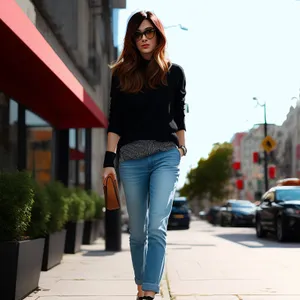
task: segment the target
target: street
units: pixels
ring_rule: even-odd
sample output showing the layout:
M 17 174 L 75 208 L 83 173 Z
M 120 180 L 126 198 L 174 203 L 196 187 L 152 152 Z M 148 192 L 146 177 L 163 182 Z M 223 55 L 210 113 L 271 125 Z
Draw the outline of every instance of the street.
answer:
M 203 221 L 194 221 L 189 231 L 169 231 L 168 238 L 167 273 L 171 295 L 175 300 L 194 300 L 198 299 L 217 300 L 296 300 L 300 300 L 299 273 L 299 265 L 300 243 L 279 244 L 272 236 L 265 239 L 256 239 L 255 228 L 245 228 L 215 227 Z

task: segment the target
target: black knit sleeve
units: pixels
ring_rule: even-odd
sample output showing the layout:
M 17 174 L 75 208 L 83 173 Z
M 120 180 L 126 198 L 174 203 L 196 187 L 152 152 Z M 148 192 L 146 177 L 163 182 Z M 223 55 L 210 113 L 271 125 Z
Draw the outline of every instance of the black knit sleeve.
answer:
M 110 101 L 109 120 L 108 118 L 109 123 L 108 128 L 108 132 L 111 132 L 121 136 L 122 130 L 121 131 L 122 127 L 121 120 L 122 122 L 121 110 L 122 112 L 120 98 L 119 81 L 117 77 L 116 76 L 112 76 L 111 86 L 110 97 Z
M 174 112 L 174 120 L 178 128 L 178 131 L 182 130 L 186 130 L 185 121 L 185 105 L 186 85 L 186 79 L 184 71 L 181 67 L 178 66 L 176 77 L 177 77 L 177 82 L 175 91 Z

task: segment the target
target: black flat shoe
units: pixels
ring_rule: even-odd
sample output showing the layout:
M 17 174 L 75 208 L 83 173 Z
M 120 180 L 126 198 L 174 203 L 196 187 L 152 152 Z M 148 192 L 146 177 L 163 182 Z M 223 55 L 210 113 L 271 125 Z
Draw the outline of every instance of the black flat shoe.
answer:
M 142 299 L 147 300 L 154 300 L 154 298 L 150 296 L 145 296 L 143 297 L 142 298 Z
M 136 300 L 143 300 L 144 298 L 145 297 L 141 297 L 137 296 Z

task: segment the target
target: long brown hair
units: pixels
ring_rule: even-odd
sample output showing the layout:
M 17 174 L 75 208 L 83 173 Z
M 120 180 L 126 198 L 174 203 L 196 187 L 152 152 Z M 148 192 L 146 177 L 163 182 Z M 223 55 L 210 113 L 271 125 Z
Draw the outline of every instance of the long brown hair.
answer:
M 112 74 L 116 74 L 119 78 L 121 91 L 129 93 L 137 93 L 142 90 L 144 86 L 153 89 L 157 88 L 160 85 L 167 85 L 166 75 L 169 69 L 171 63 L 166 57 L 165 51 L 166 45 L 166 38 L 164 28 L 161 22 L 154 13 L 147 11 L 141 11 L 134 14 L 130 19 L 127 26 L 126 34 L 124 40 L 124 47 L 117 61 L 111 66 Z M 157 38 L 157 45 L 155 49 L 151 60 L 147 68 L 146 72 L 142 72 L 141 65 L 142 57 L 136 45 L 134 34 L 144 20 L 149 20 L 156 30 Z

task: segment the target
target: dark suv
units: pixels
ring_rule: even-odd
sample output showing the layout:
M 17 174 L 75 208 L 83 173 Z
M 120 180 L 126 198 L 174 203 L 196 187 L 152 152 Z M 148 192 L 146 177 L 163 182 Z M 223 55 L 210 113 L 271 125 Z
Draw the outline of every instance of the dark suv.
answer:
M 187 199 L 184 197 L 176 197 L 173 202 L 173 205 L 171 213 L 169 218 L 168 227 L 169 229 L 174 228 L 189 229 L 190 223 L 190 211 L 187 203 Z

